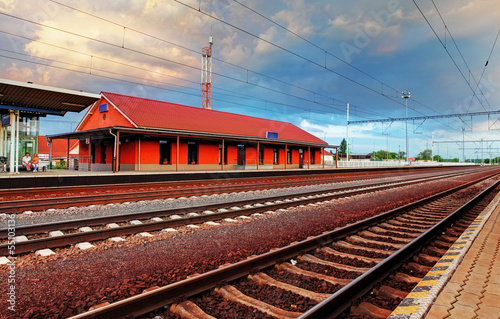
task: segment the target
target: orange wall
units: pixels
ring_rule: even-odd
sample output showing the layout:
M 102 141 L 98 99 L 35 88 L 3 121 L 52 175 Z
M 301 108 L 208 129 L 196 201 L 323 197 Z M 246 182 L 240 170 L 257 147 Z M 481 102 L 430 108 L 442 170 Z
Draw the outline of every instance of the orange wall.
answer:
M 198 144 L 199 148 L 198 149 L 198 154 L 199 164 L 218 164 L 219 162 L 219 144 Z
M 90 155 L 91 151 L 91 145 L 89 144 L 85 144 L 85 140 L 80 140 L 79 147 L 79 155 Z
M 81 131 L 106 127 L 117 126 L 133 127 L 133 125 L 120 113 L 113 107 L 114 106 L 103 98 L 92 110 L 93 114 L 89 115 L 88 119 L 86 121 L 80 129 Z M 104 103 L 108 103 L 108 112 L 99 112 L 99 105 Z M 106 115 L 104 120 L 104 115 Z
M 106 163 L 112 163 L 113 159 L 113 145 L 110 145 L 106 146 Z
M 310 151 L 314 152 L 315 156 L 315 164 L 321 164 L 321 150 L 319 149 L 314 149 L 316 150 L 312 150 Z
M 137 155 L 138 141 L 124 142 L 123 140 L 120 146 L 120 163 L 127 164 L 133 164 L 137 163 L 138 156 Z M 141 157 L 141 161 L 142 163 L 142 159 Z
M 101 150 L 102 144 L 98 144 L 100 145 L 95 145 L 95 157 L 94 162 L 97 163 L 101 163 L 102 161 L 101 154 Z
M 256 146 L 248 146 L 247 144 L 246 149 L 246 164 L 251 165 L 257 164 L 258 155 Z
M 263 162 L 264 160 L 263 164 L 272 164 L 273 158 L 273 147 L 271 146 L 266 146 L 264 147 Z
M 188 164 L 188 155 L 187 157 L 188 151 L 188 146 L 187 142 L 184 142 L 180 141 L 179 146 L 179 164 Z M 198 154 L 199 156 L 199 153 Z
M 172 141 L 171 144 L 170 159 L 170 163 L 175 164 L 177 164 L 176 163 L 177 157 L 176 159 L 177 145 L 176 147 L 177 143 L 176 140 Z
M 292 164 L 299 164 L 299 150 L 297 149 L 292 149 L 292 156 L 291 154 L 292 160 Z
M 226 161 L 228 165 L 235 164 L 237 160 L 237 146 L 235 145 L 225 145 L 225 146 L 227 149 L 227 159 Z
M 147 140 L 141 139 L 141 164 L 159 164 L 159 144 L 158 140 Z
M 278 162 L 279 160 L 278 164 L 282 164 L 286 163 L 286 155 L 285 148 L 283 147 L 278 150 L 279 155 L 278 156 Z

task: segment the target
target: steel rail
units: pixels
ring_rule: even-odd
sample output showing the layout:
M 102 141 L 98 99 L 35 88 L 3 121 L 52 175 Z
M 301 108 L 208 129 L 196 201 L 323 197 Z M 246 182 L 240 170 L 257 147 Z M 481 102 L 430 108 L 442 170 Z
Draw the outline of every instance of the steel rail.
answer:
M 75 319 L 102 319 L 111 317 L 116 318 L 125 318 L 136 317 L 156 310 L 183 298 L 187 298 L 215 287 L 222 282 L 227 282 L 244 277 L 251 273 L 258 271 L 273 265 L 278 261 L 292 258 L 307 251 L 320 247 L 381 222 L 387 219 L 448 195 L 492 177 L 487 176 L 439 193 L 378 215 L 310 238 L 245 260 L 226 266 L 147 292 L 116 302 L 106 306 L 71 317 Z
M 328 183 L 331 181 L 316 180 L 314 181 L 297 181 L 273 182 L 258 184 L 234 185 L 223 185 L 202 187 L 178 189 L 170 189 L 120 193 L 111 193 L 94 195 L 72 196 L 67 196 L 52 198 L 46 198 L 6 201 L 0 202 L 0 209 L 5 212 L 19 212 L 23 210 L 47 208 L 62 208 L 70 206 L 82 206 L 90 203 L 94 204 L 109 203 L 128 201 L 147 200 L 162 197 L 195 196 L 217 193 L 224 193 L 238 191 L 259 190 L 264 189 L 288 187 L 298 185 L 319 184 Z
M 0 208 L 2 212 L 11 213 L 15 213 L 28 210 L 38 210 L 48 208 L 63 208 L 71 206 L 82 206 L 92 204 L 114 203 L 123 201 L 144 200 L 165 197 L 189 196 L 209 194 L 215 191 L 220 193 L 229 192 L 236 190 L 253 190 L 286 187 L 298 185 L 323 184 L 334 182 L 344 182 L 348 177 L 338 177 L 338 175 L 314 175 L 313 177 L 305 178 L 301 175 L 296 176 L 287 176 L 285 181 L 272 177 L 270 182 L 266 182 L 267 178 L 262 177 L 242 179 L 229 183 L 225 180 L 215 180 L 211 181 L 214 185 L 203 187 L 196 186 L 207 184 L 207 181 L 192 181 L 195 185 L 188 188 L 183 188 L 141 191 L 139 192 L 135 190 L 128 192 L 99 194 L 78 196 L 62 196 L 56 197 L 14 200 L 5 200 L 0 203 Z M 91 190 L 109 190 L 115 187 L 122 189 L 125 188 L 130 189 L 135 184 L 126 184 L 126 187 L 121 184 L 115 184 L 111 185 L 96 185 L 92 187 L 84 186 L 81 189 L 76 186 L 66 187 L 61 188 L 55 187 L 51 187 L 40 189 L 25 189 L 22 194 L 26 197 L 26 192 L 34 191 L 44 193 L 49 193 L 60 192 L 65 193 L 78 191 L 79 192 Z M 189 182 L 169 182 L 171 183 L 158 182 L 157 184 L 153 183 L 147 184 L 137 184 L 137 187 L 145 187 L 153 185 L 157 187 L 179 187 L 179 185 L 189 185 Z M 366 173 L 350 177 L 349 181 L 360 179 L 367 179 Z M 10 197 L 14 194 L 0 190 L 0 194 L 9 194 Z
M 41 249 L 61 247 L 82 242 L 102 240 L 113 237 L 130 235 L 142 232 L 156 231 L 167 228 L 177 227 L 230 218 L 273 210 L 281 209 L 349 196 L 353 196 L 397 187 L 402 187 L 441 178 L 442 176 L 425 179 L 420 179 L 397 183 L 393 182 L 375 183 L 375 186 L 365 185 L 356 190 L 350 191 L 346 188 L 335 190 L 337 194 L 325 195 L 318 197 L 314 196 L 325 193 L 325 191 L 316 191 L 292 195 L 278 196 L 220 204 L 207 205 L 168 210 L 139 213 L 143 219 L 145 216 L 152 217 L 163 216 L 167 214 L 197 212 L 201 210 L 214 209 L 223 207 L 258 203 L 265 201 L 269 202 L 301 197 L 297 200 L 287 202 L 229 211 L 167 220 L 134 225 L 127 225 L 115 228 L 108 228 L 62 235 L 53 237 L 45 237 L 16 243 L 16 254 L 31 252 Z M 34 234 L 56 230 L 88 226 L 98 220 L 88 219 L 81 220 L 20 227 L 16 228 L 16 235 Z M 131 217 L 137 217 L 137 213 L 130 216 L 123 215 L 103 217 L 99 218 L 100 222 L 110 222 L 129 221 Z M 0 255 L 8 253 L 8 243 L 0 245 Z M 0 232 L 3 240 L 8 233 L 8 228 L 3 228 Z M 306 196 L 314 198 L 301 199 Z
M 146 219 L 156 217 L 164 217 L 179 214 L 187 214 L 193 212 L 198 212 L 208 210 L 212 210 L 234 206 L 250 205 L 263 202 L 271 202 L 279 200 L 285 200 L 300 197 L 322 195 L 321 200 L 326 200 L 325 193 L 332 192 L 350 192 L 327 197 L 331 199 L 348 196 L 352 196 L 364 193 L 395 187 L 401 187 L 418 183 L 431 181 L 445 177 L 460 176 L 464 174 L 453 173 L 438 176 L 410 179 L 403 182 L 386 181 L 353 186 L 333 188 L 326 190 L 314 191 L 288 195 L 282 195 L 237 201 L 226 202 L 215 204 L 194 206 L 172 209 L 150 211 L 135 213 L 81 219 L 48 223 L 44 224 L 21 226 L 16 226 L 16 235 L 29 235 L 50 232 L 48 231 L 59 230 L 76 229 L 80 227 L 88 226 L 105 225 L 109 223 L 115 223 L 124 222 L 136 219 Z M 0 240 L 8 238 L 8 229 L 4 228 L 0 230 Z M 356 191 L 352 189 L 368 188 L 366 187 L 379 187 L 376 189 L 371 189 Z M 239 210 L 240 214 L 244 209 Z M 386 187 L 381 187 L 384 185 L 389 185 Z M 294 205 L 297 205 L 295 200 Z
M 300 316 L 301 319 L 328 318 L 334 318 L 338 316 L 348 308 L 356 298 L 363 296 L 373 288 L 374 284 L 387 277 L 392 270 L 398 267 L 414 253 L 418 249 L 428 242 L 437 235 L 461 215 L 472 208 L 476 204 L 480 201 L 493 189 L 500 185 L 500 180 L 493 184 L 456 210 L 416 238 L 399 250 L 333 294 Z

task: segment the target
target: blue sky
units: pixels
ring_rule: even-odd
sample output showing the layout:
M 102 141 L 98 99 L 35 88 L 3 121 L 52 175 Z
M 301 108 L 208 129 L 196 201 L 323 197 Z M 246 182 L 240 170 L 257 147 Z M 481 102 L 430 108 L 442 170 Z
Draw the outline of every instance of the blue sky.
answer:
M 405 117 L 405 105 L 400 92 L 408 89 L 413 96 L 408 101 L 410 117 L 425 116 L 498 110 L 500 95 L 500 48 L 494 45 L 500 26 L 500 13 L 494 0 L 466 1 L 462 0 L 370 1 L 315 1 L 296 0 L 288 1 L 180 0 L 66 1 L 32 0 L 28 1 L 2 0 L 0 4 L 0 77 L 15 80 L 96 93 L 107 91 L 157 99 L 200 107 L 200 82 L 201 48 L 207 46 L 210 34 L 214 36 L 212 109 L 291 122 L 337 146 L 346 134 L 346 103 L 350 103 L 350 121 Z M 432 146 L 432 141 L 493 140 L 498 137 L 498 115 L 408 122 L 411 157 Z M 392 151 L 405 148 L 405 122 L 353 124 L 349 126 L 349 142 L 354 153 L 364 153 L 388 148 Z M 64 117 L 49 117 L 41 119 L 41 135 L 73 131 L 83 114 L 72 114 Z M 459 157 L 459 143 L 434 144 L 434 153 L 447 157 Z M 467 143 L 466 158 L 479 157 L 481 143 Z M 491 146 L 492 156 L 500 155 L 500 142 L 485 143 L 484 147 Z

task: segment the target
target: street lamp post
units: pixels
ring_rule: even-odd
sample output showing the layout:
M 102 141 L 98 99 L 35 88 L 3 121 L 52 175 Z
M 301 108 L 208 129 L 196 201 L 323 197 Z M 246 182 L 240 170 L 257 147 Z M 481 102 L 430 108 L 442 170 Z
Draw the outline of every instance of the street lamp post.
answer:
M 408 112 L 407 99 L 411 97 L 411 93 L 407 90 L 406 90 L 402 92 L 402 98 L 406 99 L 405 100 L 406 112 L 406 163 L 408 166 L 409 162 L 409 151 L 408 132 Z

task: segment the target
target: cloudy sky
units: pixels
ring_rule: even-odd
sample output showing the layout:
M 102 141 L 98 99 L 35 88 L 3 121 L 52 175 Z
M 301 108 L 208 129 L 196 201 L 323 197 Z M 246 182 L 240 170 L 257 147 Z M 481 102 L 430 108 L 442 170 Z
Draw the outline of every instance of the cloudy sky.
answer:
M 366 1 L 354 0 L 250 0 L 142 0 L 100 1 L 0 0 L 0 78 L 97 93 L 106 91 L 163 100 L 200 107 L 201 51 L 212 34 L 214 39 L 212 109 L 291 122 L 337 146 L 346 135 L 346 104 L 350 104 L 350 122 L 405 117 L 405 102 L 400 91 L 409 90 L 412 96 L 408 101 L 409 117 L 417 117 L 500 110 L 500 44 L 495 44 L 500 26 L 500 13 L 497 0 L 417 0 L 413 1 L 383 0 Z M 489 116 L 470 116 L 408 121 L 411 157 L 432 146 L 432 141 L 495 140 L 499 134 L 500 124 L 496 113 Z M 354 153 L 363 153 L 388 148 L 392 151 L 405 150 L 405 121 L 357 123 L 349 124 L 349 142 Z M 48 117 L 41 120 L 41 135 L 73 131 L 83 114 L 73 114 L 63 117 Z M 459 157 L 461 143 L 435 143 L 434 153 L 446 157 Z M 480 143 L 466 143 L 466 158 L 480 156 Z M 493 157 L 500 155 L 500 142 L 483 142 L 484 149 L 490 146 Z

